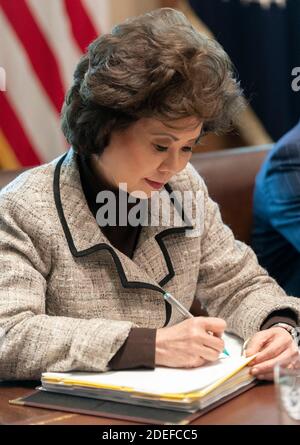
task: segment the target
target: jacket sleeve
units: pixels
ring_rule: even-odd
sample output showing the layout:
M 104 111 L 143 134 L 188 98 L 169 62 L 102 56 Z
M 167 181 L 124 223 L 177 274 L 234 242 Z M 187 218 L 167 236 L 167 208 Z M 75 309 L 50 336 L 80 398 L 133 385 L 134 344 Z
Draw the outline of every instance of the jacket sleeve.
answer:
M 27 214 L 36 210 L 23 208 L 20 203 L 11 199 L 9 203 L 5 203 L 5 199 L 0 199 L 0 271 L 0 378 L 12 380 L 19 379 L 40 379 L 42 372 L 50 371 L 59 372 L 75 370 L 82 371 L 104 371 L 108 369 L 108 363 L 125 341 L 131 329 L 136 326 L 132 322 L 101 319 L 84 319 L 59 316 L 50 316 L 46 314 L 46 306 L 47 276 L 51 269 L 51 252 L 50 245 L 45 238 L 47 231 L 43 224 L 37 224 L 35 231 L 37 235 L 33 242 L 26 229 Z
M 263 323 L 260 330 L 264 330 L 269 328 L 278 323 L 285 323 L 295 328 L 297 325 L 297 320 L 294 313 L 290 309 L 286 309 L 286 310 L 275 311 L 271 313 Z
M 259 331 L 263 323 L 272 312 L 285 309 L 290 309 L 299 325 L 300 315 L 300 300 L 294 297 L 288 297 L 285 293 L 258 263 L 256 256 L 250 247 L 234 238 L 232 231 L 222 221 L 218 205 L 210 199 L 207 189 L 202 179 L 192 166 L 193 186 L 198 190 L 202 190 L 204 221 L 201 239 L 201 257 L 196 296 L 207 311 L 210 316 L 223 318 L 227 323 L 227 330 L 245 339 Z

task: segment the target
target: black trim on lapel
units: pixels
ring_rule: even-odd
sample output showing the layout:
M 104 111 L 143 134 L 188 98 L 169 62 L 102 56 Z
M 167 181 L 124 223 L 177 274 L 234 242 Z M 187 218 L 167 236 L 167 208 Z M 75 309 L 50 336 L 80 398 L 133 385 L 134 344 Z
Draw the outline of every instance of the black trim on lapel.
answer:
M 55 168 L 53 183 L 54 199 L 58 214 L 71 254 L 75 257 L 81 257 L 89 255 L 104 249 L 108 250 L 112 257 L 116 266 L 120 279 L 121 283 L 124 288 L 144 288 L 160 292 L 160 293 L 164 294 L 165 290 L 160 287 L 164 285 L 175 276 L 174 269 L 166 247 L 162 239 L 169 234 L 184 232 L 187 229 L 193 229 L 192 225 L 181 227 L 166 229 L 155 236 L 155 238 L 160 247 L 167 265 L 169 273 L 159 282 L 159 286 L 152 285 L 151 283 L 132 281 L 127 280 L 123 267 L 118 256 L 112 247 L 105 243 L 101 243 L 87 249 L 79 251 L 76 248 L 70 231 L 64 214 L 60 193 L 60 176 L 62 164 L 68 154 L 68 152 L 59 159 Z M 172 308 L 170 304 L 165 300 L 166 312 L 166 320 L 164 326 L 166 326 L 171 318 Z M 184 212 L 174 195 L 170 198 L 177 210 L 180 209 L 184 218 Z M 173 191 L 168 183 L 165 187 L 169 194 Z
M 193 227 L 189 220 L 189 225 L 184 227 L 173 228 L 167 229 L 159 233 L 155 238 L 159 245 L 163 253 L 169 272 L 159 283 L 160 286 L 163 286 L 175 276 L 175 272 L 167 249 L 163 242 L 163 238 L 167 235 L 175 233 L 179 233 L 183 232 L 187 229 L 191 230 L 195 227 Z M 175 195 L 173 195 L 170 198 L 171 201 L 180 215 L 181 211 L 181 216 L 184 221 L 186 218 L 185 214 L 183 209 L 178 202 Z M 166 183 L 165 188 L 170 195 L 173 191 L 170 185 Z

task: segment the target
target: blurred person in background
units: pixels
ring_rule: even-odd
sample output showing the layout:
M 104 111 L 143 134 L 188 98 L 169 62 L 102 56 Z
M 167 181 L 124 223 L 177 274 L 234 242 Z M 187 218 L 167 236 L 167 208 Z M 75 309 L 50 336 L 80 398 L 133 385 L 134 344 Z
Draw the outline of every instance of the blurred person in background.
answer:
M 252 240 L 252 246 L 257 255 L 259 262 L 280 285 L 289 294 L 300 297 L 300 120 L 299 123 L 276 143 L 264 162 L 256 179 L 254 198 L 254 226 Z

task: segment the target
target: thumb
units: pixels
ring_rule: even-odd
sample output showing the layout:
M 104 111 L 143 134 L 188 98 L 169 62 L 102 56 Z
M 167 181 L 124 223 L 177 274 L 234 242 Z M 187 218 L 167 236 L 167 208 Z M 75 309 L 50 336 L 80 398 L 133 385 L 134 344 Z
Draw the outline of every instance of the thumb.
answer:
M 261 331 L 257 333 L 251 338 L 246 346 L 246 350 L 245 353 L 246 357 L 249 357 L 261 351 L 261 350 L 269 338 L 269 333 L 266 331 Z

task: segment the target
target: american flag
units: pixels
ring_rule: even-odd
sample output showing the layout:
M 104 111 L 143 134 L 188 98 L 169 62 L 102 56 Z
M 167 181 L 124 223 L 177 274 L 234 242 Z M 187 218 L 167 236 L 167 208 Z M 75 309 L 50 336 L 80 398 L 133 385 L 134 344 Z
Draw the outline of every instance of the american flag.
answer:
M 71 83 L 74 69 L 81 55 L 86 49 L 89 43 L 100 34 L 109 30 L 109 0 L 0 0 L 0 71 L 2 86 L 0 93 L 0 168 L 17 168 L 21 166 L 34 166 L 51 160 L 65 151 L 66 142 L 60 128 L 60 114 L 64 95 Z

